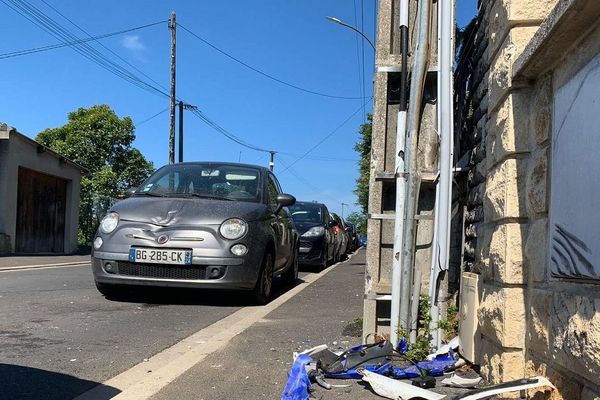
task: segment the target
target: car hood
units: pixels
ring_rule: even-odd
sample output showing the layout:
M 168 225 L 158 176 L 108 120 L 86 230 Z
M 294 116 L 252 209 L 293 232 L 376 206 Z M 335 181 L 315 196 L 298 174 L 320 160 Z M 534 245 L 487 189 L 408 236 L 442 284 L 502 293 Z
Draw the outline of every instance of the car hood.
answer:
M 303 234 L 311 228 L 317 226 L 323 226 L 323 224 L 321 223 L 307 222 L 294 222 L 294 223 L 299 234 L 301 235 Z
M 191 198 L 132 197 L 114 204 L 111 210 L 117 212 L 121 220 L 147 223 L 156 225 L 167 226 L 179 223 L 192 224 L 219 224 L 229 218 L 241 218 L 248 222 L 262 218 L 267 210 L 265 204 L 249 202 Z

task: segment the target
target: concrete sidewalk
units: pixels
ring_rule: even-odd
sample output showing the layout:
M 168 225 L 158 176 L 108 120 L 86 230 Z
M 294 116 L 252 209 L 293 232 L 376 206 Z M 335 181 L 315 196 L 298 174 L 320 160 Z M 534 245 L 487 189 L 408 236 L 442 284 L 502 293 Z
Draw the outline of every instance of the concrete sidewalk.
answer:
M 337 266 L 330 272 L 230 341 L 225 348 L 212 354 L 153 396 L 152 400 L 184 399 L 197 400 L 236 399 L 279 399 L 283 390 L 292 361 L 292 352 L 326 343 L 333 349 L 345 348 L 361 343 L 361 322 L 356 320 L 362 318 L 365 262 L 365 252 L 362 248 L 349 260 Z M 357 400 L 382 399 L 355 380 L 339 381 L 330 381 L 330 383 L 349 385 L 327 391 L 315 385 L 316 390 L 315 397 L 323 399 L 353 399 Z
M 38 256 L 0 256 L 0 270 L 6 269 L 25 268 L 36 268 L 66 265 L 84 264 L 90 262 L 90 255 L 42 255 Z

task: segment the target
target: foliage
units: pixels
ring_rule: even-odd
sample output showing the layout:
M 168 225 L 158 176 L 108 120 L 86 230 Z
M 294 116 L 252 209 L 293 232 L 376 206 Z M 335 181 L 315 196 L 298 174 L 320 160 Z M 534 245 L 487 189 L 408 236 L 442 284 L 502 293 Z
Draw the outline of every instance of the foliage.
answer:
M 414 361 L 422 361 L 431 353 L 430 336 L 430 324 L 431 320 L 430 311 L 431 307 L 428 296 L 421 295 L 419 299 L 419 317 L 417 327 L 417 335 L 416 342 L 409 345 L 409 349 L 405 354 L 408 358 Z M 400 328 L 398 330 L 398 336 L 407 340 L 408 340 L 410 335 L 404 329 Z
M 131 146 L 135 138 L 133 121 L 129 117 L 119 118 L 108 105 L 98 105 L 88 108 L 80 108 L 68 114 L 68 123 L 61 127 L 46 129 L 37 135 L 36 140 L 84 167 L 81 183 L 81 193 L 78 243 L 86 245 L 90 243 L 100 219 L 118 195 L 129 188 L 138 186 L 154 169 L 153 164 L 145 159 L 139 150 Z
M 450 340 L 458 335 L 459 322 L 458 311 L 458 307 L 454 304 L 448 305 L 447 314 L 447 319 L 439 320 L 438 323 L 438 327 L 444 331 L 444 340 Z
M 358 212 L 351 212 L 346 218 L 346 220 L 355 226 L 357 230 L 358 235 L 366 235 L 366 215 L 362 213 Z
M 368 211 L 369 183 L 370 177 L 371 146 L 372 136 L 372 114 L 367 114 L 368 123 L 361 125 L 359 132 L 361 136 L 358 142 L 355 144 L 354 149 L 360 155 L 359 168 L 359 176 L 356 180 L 356 187 L 354 191 L 358 198 L 358 204 L 361 206 L 363 214 L 366 215 Z

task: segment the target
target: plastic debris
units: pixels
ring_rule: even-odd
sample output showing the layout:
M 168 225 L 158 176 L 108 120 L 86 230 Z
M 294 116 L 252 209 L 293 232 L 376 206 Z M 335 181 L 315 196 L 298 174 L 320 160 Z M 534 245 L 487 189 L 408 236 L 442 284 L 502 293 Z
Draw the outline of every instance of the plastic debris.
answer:
M 429 400 L 440 400 L 444 399 L 449 400 L 473 400 L 486 399 L 494 395 L 524 390 L 547 386 L 554 390 L 555 388 L 547 378 L 540 376 L 513 381 L 496 385 L 481 389 L 475 390 L 463 395 L 449 397 L 399 381 L 368 371 L 361 371 L 363 374 L 363 381 L 368 382 L 376 393 L 384 397 L 391 399 L 398 400 L 424 399 Z
M 547 378 L 540 376 L 535 376 L 537 377 L 526 378 L 514 381 L 503 383 L 474 391 L 464 396 L 458 398 L 462 400 L 472 400 L 485 399 L 493 395 L 536 388 L 545 386 L 549 387 L 553 390 L 556 389 Z
M 448 386 L 460 388 L 473 388 L 479 384 L 482 380 L 482 377 L 467 378 L 454 374 L 449 377 L 442 380 L 441 383 Z
M 300 354 L 294 362 L 288 375 L 288 379 L 280 400 L 309 400 L 311 383 L 306 370 L 306 366 L 312 361 L 311 357 L 305 354 Z
M 375 392 L 379 395 L 387 398 L 396 400 L 400 399 L 405 400 L 415 399 L 440 400 L 446 396 L 424 389 L 422 389 L 407 383 L 389 378 L 366 370 L 359 371 L 363 374 L 362 380 L 369 383 Z
M 436 352 L 429 355 L 427 357 L 428 360 L 432 360 L 438 356 L 447 354 L 455 350 L 459 347 L 459 336 L 455 336 L 449 343 L 445 345 L 440 347 Z
M 327 344 L 323 344 L 305 350 L 301 352 L 293 352 L 293 360 L 296 360 L 297 356 L 301 354 L 305 354 L 311 356 L 324 350 L 328 349 L 328 348 Z

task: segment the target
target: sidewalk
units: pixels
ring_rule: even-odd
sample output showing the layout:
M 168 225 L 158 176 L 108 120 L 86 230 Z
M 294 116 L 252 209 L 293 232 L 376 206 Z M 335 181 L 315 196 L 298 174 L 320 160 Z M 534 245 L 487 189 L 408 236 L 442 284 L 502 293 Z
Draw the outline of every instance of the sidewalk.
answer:
M 90 262 L 90 255 L 41 255 L 39 256 L 0 256 L 0 270 L 6 269 L 25 268 L 36 268 L 54 266 L 67 265 L 84 264 Z
M 262 399 L 280 399 L 292 361 L 292 352 L 326 343 L 331 349 L 345 348 L 362 342 L 360 329 L 349 329 L 349 323 L 356 318 L 362 317 L 363 304 L 365 252 L 362 248 L 348 261 L 339 265 L 323 277 L 229 342 L 225 348 L 212 354 L 153 396 L 153 400 L 185 399 L 196 400 L 241 399 L 247 400 Z M 316 386 L 315 398 L 324 400 L 333 399 L 367 400 L 382 399 L 356 380 L 334 381 L 329 383 L 350 385 L 344 388 L 334 388 L 328 391 Z

